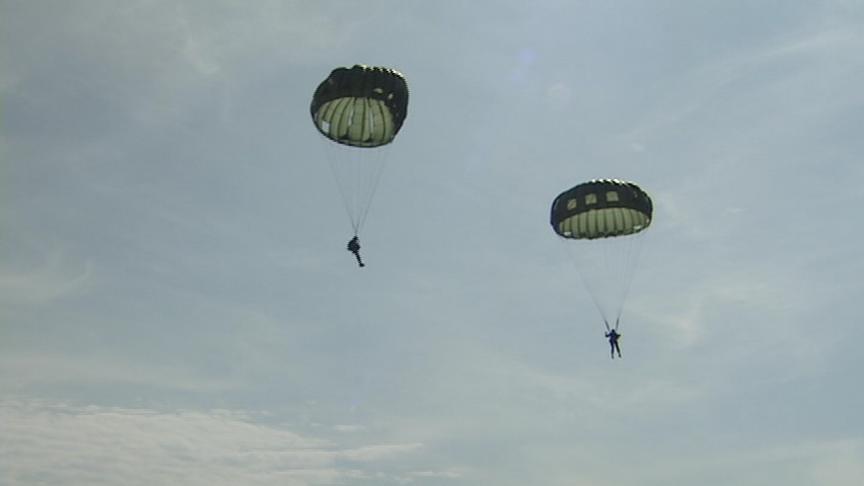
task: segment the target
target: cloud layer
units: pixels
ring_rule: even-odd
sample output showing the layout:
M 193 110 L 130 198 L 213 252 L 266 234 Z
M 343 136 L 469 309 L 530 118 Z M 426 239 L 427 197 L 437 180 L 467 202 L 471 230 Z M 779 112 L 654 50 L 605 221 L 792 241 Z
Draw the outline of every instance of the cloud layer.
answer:
M 381 484 L 397 484 L 411 482 L 414 476 L 439 475 L 447 477 L 448 471 L 410 471 L 393 464 L 408 459 L 423 448 L 420 443 L 374 444 L 348 446 L 334 441 L 303 436 L 278 425 L 268 425 L 248 414 L 226 411 L 186 412 L 161 412 L 153 410 L 97 407 L 75 407 L 59 403 L 3 400 L 0 407 L 0 481 L 11 486 L 35 484 L 102 485 L 182 484 L 187 485 L 263 485 L 280 484 L 300 486 L 341 483 L 351 480 L 373 479 Z

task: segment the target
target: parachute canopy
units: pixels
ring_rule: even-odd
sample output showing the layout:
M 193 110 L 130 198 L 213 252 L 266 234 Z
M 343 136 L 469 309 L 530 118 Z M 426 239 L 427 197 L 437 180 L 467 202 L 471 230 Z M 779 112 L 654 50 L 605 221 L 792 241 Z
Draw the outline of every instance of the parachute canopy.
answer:
M 407 84 L 403 75 L 397 71 L 390 68 L 356 65 L 351 68 L 337 67 L 318 87 L 313 97 L 310 112 L 317 129 L 326 137 L 338 143 L 355 147 L 375 147 L 390 144 L 400 129 L 407 114 L 408 94 Z
M 647 228 L 651 223 L 653 208 L 651 198 L 635 183 L 609 179 L 598 179 L 577 185 L 557 196 L 552 204 L 550 222 L 555 232 L 561 237 L 571 239 L 595 239 L 621 236 L 637 233 Z

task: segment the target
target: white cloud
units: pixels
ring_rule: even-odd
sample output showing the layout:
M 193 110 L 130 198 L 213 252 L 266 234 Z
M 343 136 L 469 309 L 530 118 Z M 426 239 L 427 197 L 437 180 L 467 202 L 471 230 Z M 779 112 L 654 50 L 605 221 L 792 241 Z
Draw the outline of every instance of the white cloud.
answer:
M 669 470 L 650 475 L 658 480 L 647 484 L 660 484 L 663 476 L 668 480 L 691 482 L 696 478 L 713 477 L 707 484 L 714 485 L 734 483 L 748 486 L 781 482 L 785 484 L 813 484 L 839 486 L 859 485 L 864 471 L 864 442 L 860 439 L 842 439 L 833 439 L 804 441 L 788 444 L 770 444 L 760 447 L 746 447 L 734 452 L 726 452 L 696 460 L 691 457 L 682 457 L 677 471 Z
M 452 469 L 454 470 L 436 471 L 417 471 L 410 473 L 410 475 L 419 478 L 436 478 L 457 479 L 462 477 L 466 473 L 461 470 Z
M 351 482 L 352 478 L 373 477 L 390 478 L 385 482 L 398 482 L 404 475 L 387 469 L 384 462 L 417 453 L 423 447 L 420 443 L 372 444 L 353 447 L 300 435 L 282 427 L 255 423 L 249 413 L 225 411 L 188 411 L 166 412 L 137 409 L 96 407 L 74 407 L 66 404 L 29 400 L 3 400 L 0 407 L 0 482 L 13 486 L 37 484 L 94 485 L 138 484 L 229 485 L 287 484 L 300 486 Z
M 859 484 L 864 475 L 864 440 L 860 439 L 838 440 L 819 444 L 817 452 L 818 458 L 810 469 L 809 476 L 813 478 L 814 484 L 823 484 L 835 486 L 854 486 Z

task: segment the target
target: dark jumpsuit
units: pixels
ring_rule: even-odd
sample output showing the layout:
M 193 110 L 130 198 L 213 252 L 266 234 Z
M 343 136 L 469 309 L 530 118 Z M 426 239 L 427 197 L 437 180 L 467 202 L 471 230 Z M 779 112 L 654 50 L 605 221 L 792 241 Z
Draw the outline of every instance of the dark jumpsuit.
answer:
M 613 329 L 604 335 L 608 338 L 610 345 L 611 356 L 613 360 L 614 358 L 616 350 L 619 357 L 621 357 L 621 353 L 619 345 L 617 340 L 622 336 Z
M 359 239 L 356 235 L 347 243 L 347 250 L 354 254 L 360 267 L 364 267 L 365 266 L 361 259 L 359 252 L 360 248 Z

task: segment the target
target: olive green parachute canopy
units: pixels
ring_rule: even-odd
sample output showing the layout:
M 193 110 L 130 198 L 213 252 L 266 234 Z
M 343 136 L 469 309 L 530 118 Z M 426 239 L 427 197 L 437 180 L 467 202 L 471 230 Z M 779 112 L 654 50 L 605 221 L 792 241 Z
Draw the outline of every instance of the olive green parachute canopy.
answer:
M 390 68 L 356 65 L 349 69 L 342 67 L 334 69 L 326 80 L 319 85 L 313 97 L 310 111 L 316 127 L 325 137 L 342 144 L 358 147 L 377 147 L 391 142 L 400 129 L 407 113 L 408 91 L 406 80 L 402 74 Z
M 555 232 L 561 237 L 571 239 L 593 239 L 622 236 L 637 233 L 647 228 L 651 223 L 653 208 L 651 198 L 635 183 L 609 179 L 599 179 L 580 184 L 564 192 L 555 198 L 551 210 L 550 222 Z

